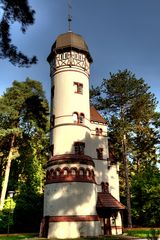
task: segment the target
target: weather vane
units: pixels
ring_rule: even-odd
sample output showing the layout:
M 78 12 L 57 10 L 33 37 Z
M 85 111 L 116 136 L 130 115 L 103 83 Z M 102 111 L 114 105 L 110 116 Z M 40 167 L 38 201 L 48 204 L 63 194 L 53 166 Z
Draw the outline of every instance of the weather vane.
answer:
M 71 0 L 68 0 L 68 31 L 71 31 L 71 24 L 72 18 L 71 13 L 72 9 Z

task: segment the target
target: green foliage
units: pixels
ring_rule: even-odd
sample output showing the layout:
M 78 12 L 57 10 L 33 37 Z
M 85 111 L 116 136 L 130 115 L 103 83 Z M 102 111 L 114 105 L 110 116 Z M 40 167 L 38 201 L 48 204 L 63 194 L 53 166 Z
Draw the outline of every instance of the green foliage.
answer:
M 32 64 L 34 64 L 37 62 L 37 58 L 35 56 L 30 59 L 20 51 L 19 53 L 16 46 L 12 44 L 10 30 L 10 25 L 14 23 L 15 22 L 19 22 L 21 25 L 21 29 L 22 33 L 26 32 L 28 26 L 33 24 L 35 19 L 34 20 L 35 11 L 31 9 L 28 3 L 28 0 L 22 0 L 24 1 L 18 0 L 14 1 L 6 0 L 0 0 L 0 6 L 2 10 L 2 16 L 0 24 L 0 58 L 3 59 L 8 58 L 10 62 L 14 65 L 28 67 Z
M 149 91 L 150 87 L 146 84 L 142 78 L 138 79 L 128 69 L 123 71 L 119 71 L 114 74 L 110 73 L 109 79 L 104 79 L 100 87 L 91 88 L 91 102 L 102 112 L 104 117 L 108 118 L 109 126 L 109 136 L 114 148 L 114 153 L 118 161 L 120 161 L 120 189 L 121 197 L 125 206 L 129 198 L 129 188 L 133 183 L 132 178 L 139 175 L 136 174 L 145 172 L 150 166 L 155 167 L 158 162 L 158 148 L 160 141 L 159 133 L 158 129 L 160 125 L 160 114 L 155 112 L 157 104 L 155 96 Z M 151 200 L 146 202 L 145 209 L 146 207 L 148 213 L 150 213 L 151 219 L 147 213 L 145 221 L 141 220 L 139 222 L 149 225 L 153 224 L 156 225 L 159 219 L 156 208 L 155 202 L 151 205 L 152 198 L 154 202 L 159 190 L 157 187 L 153 190 L 151 182 L 150 187 L 155 194 L 147 195 L 147 192 L 143 191 L 142 200 L 144 196 Z M 138 196 L 139 188 L 135 189 L 132 185 L 132 193 L 131 197 L 133 206 L 132 209 L 132 213 L 135 219 L 138 219 L 137 214 L 143 216 L 143 212 L 141 212 L 141 208 L 143 208 L 143 204 L 139 204 L 141 196 Z M 137 210 L 134 204 L 137 203 Z M 126 194 L 127 201 L 124 199 Z M 137 182 L 141 181 L 139 177 Z M 127 189 L 128 193 L 124 194 Z
M 37 81 L 29 79 L 23 82 L 14 81 L 13 86 L 7 89 L 5 94 L 0 99 L 0 119 L 2 120 L 0 123 L 0 152 L 1 156 L 0 167 L 0 174 L 1 186 L 3 180 L 8 156 L 11 146 L 11 142 L 12 136 L 15 136 L 14 144 L 12 147 L 12 156 L 11 167 L 8 188 L 16 191 L 16 203 L 14 223 L 15 229 L 20 229 L 22 226 L 23 231 L 39 231 L 39 226 L 42 215 L 42 196 L 45 173 L 43 166 L 46 162 L 48 158 L 49 140 L 48 130 L 49 128 L 48 105 L 41 83 Z M 5 215 L 3 212 L 3 225 L 5 225 Z M 27 217 L 21 213 L 24 211 Z M 28 220 L 28 226 L 25 221 Z
M 0 212 L 0 233 L 6 233 L 8 232 L 8 228 L 9 226 L 9 231 L 10 233 L 13 232 L 13 213 L 15 206 L 15 201 L 13 199 L 7 198 L 5 202 L 4 208 L 2 212 Z
M 128 236 L 131 236 L 141 238 L 145 238 L 150 239 L 159 237 L 160 233 L 160 230 L 158 229 L 154 229 L 154 228 L 152 229 L 138 229 L 126 230 L 123 232 L 127 233 Z
M 15 235 L 1 236 L 0 235 L 0 239 L 3 240 L 14 240 L 25 239 L 29 239 L 33 238 L 34 240 L 39 239 L 37 240 L 41 240 L 38 238 L 35 239 L 35 235 L 36 234 L 13 234 Z
M 132 177 L 132 189 L 131 187 L 132 195 L 132 199 L 133 219 L 136 225 L 143 226 L 158 227 L 159 225 L 160 213 L 160 207 L 159 203 L 160 195 L 160 184 L 159 186 L 160 178 L 160 171 L 157 167 L 150 165 L 148 165 L 144 170 L 139 172 Z
M 40 224 L 43 214 L 43 195 L 41 194 L 36 193 L 32 190 L 32 186 L 28 185 L 25 186 L 21 192 L 17 197 L 16 202 L 16 206 L 15 208 L 13 217 L 14 221 L 14 231 L 17 232 L 39 232 Z

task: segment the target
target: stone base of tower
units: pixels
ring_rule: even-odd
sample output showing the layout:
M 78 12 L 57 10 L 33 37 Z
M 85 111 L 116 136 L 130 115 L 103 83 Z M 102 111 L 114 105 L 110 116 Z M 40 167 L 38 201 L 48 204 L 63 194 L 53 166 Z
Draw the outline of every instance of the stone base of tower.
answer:
M 100 223 L 99 221 L 62 221 L 64 220 L 57 222 L 49 222 L 48 237 L 49 238 L 67 239 L 76 238 L 83 236 L 85 237 L 90 236 L 97 236 L 101 235 L 101 228 Z M 77 219 L 78 220 L 78 216 Z

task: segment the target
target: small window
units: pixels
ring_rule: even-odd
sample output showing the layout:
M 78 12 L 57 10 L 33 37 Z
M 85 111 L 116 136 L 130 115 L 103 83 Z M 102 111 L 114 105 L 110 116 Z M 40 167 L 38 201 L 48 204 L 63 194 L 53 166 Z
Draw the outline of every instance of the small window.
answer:
M 84 123 L 84 114 L 82 112 L 79 117 L 79 123 L 82 123 L 80 124 Z
M 78 59 L 78 54 L 74 52 L 73 57 L 76 59 Z
M 55 115 L 52 115 L 50 119 L 50 127 L 53 128 L 54 128 L 55 122 Z
M 97 127 L 95 130 L 96 132 L 97 137 L 99 134 L 99 129 Z
M 56 171 L 56 176 L 60 176 L 60 169 L 56 169 L 56 170 L 55 173 Z
M 76 176 L 76 170 L 75 169 L 71 169 L 71 175 Z
M 97 153 L 97 159 L 103 159 L 103 148 L 100 148 L 96 149 Z
M 53 99 L 54 95 L 54 92 L 55 86 L 52 86 L 51 91 L 51 96 Z
M 68 169 L 64 169 L 63 174 L 65 176 L 69 175 L 68 174 Z
M 86 176 L 90 176 L 90 170 L 87 170 L 86 172 Z
M 101 127 L 99 130 L 99 135 L 103 135 L 102 134 L 103 131 Z
M 54 144 L 53 144 L 51 145 L 50 146 L 50 151 L 52 157 L 54 154 Z
M 76 93 L 83 94 L 83 84 L 82 83 L 74 82 L 74 86 L 75 88 L 74 92 Z
M 81 142 L 75 142 L 74 147 L 75 145 L 75 154 L 78 154 L 83 155 L 84 153 L 85 143 Z
M 79 58 L 78 56 L 79 60 L 80 60 L 84 59 L 83 58 L 82 54 L 79 54 Z
M 64 54 L 64 59 L 67 59 L 69 57 L 69 53 L 67 52 L 65 53 Z
M 63 58 L 63 54 L 59 54 L 59 59 L 62 60 Z
M 79 170 L 79 175 L 82 176 L 84 175 L 84 170 L 82 169 Z

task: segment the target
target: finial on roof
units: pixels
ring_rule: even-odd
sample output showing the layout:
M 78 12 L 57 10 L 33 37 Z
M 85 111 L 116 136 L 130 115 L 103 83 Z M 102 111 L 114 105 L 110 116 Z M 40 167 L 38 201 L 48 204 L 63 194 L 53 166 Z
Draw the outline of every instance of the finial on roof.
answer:
M 71 13 L 72 9 L 71 0 L 68 0 L 68 31 L 71 32 L 71 25 L 72 17 Z

